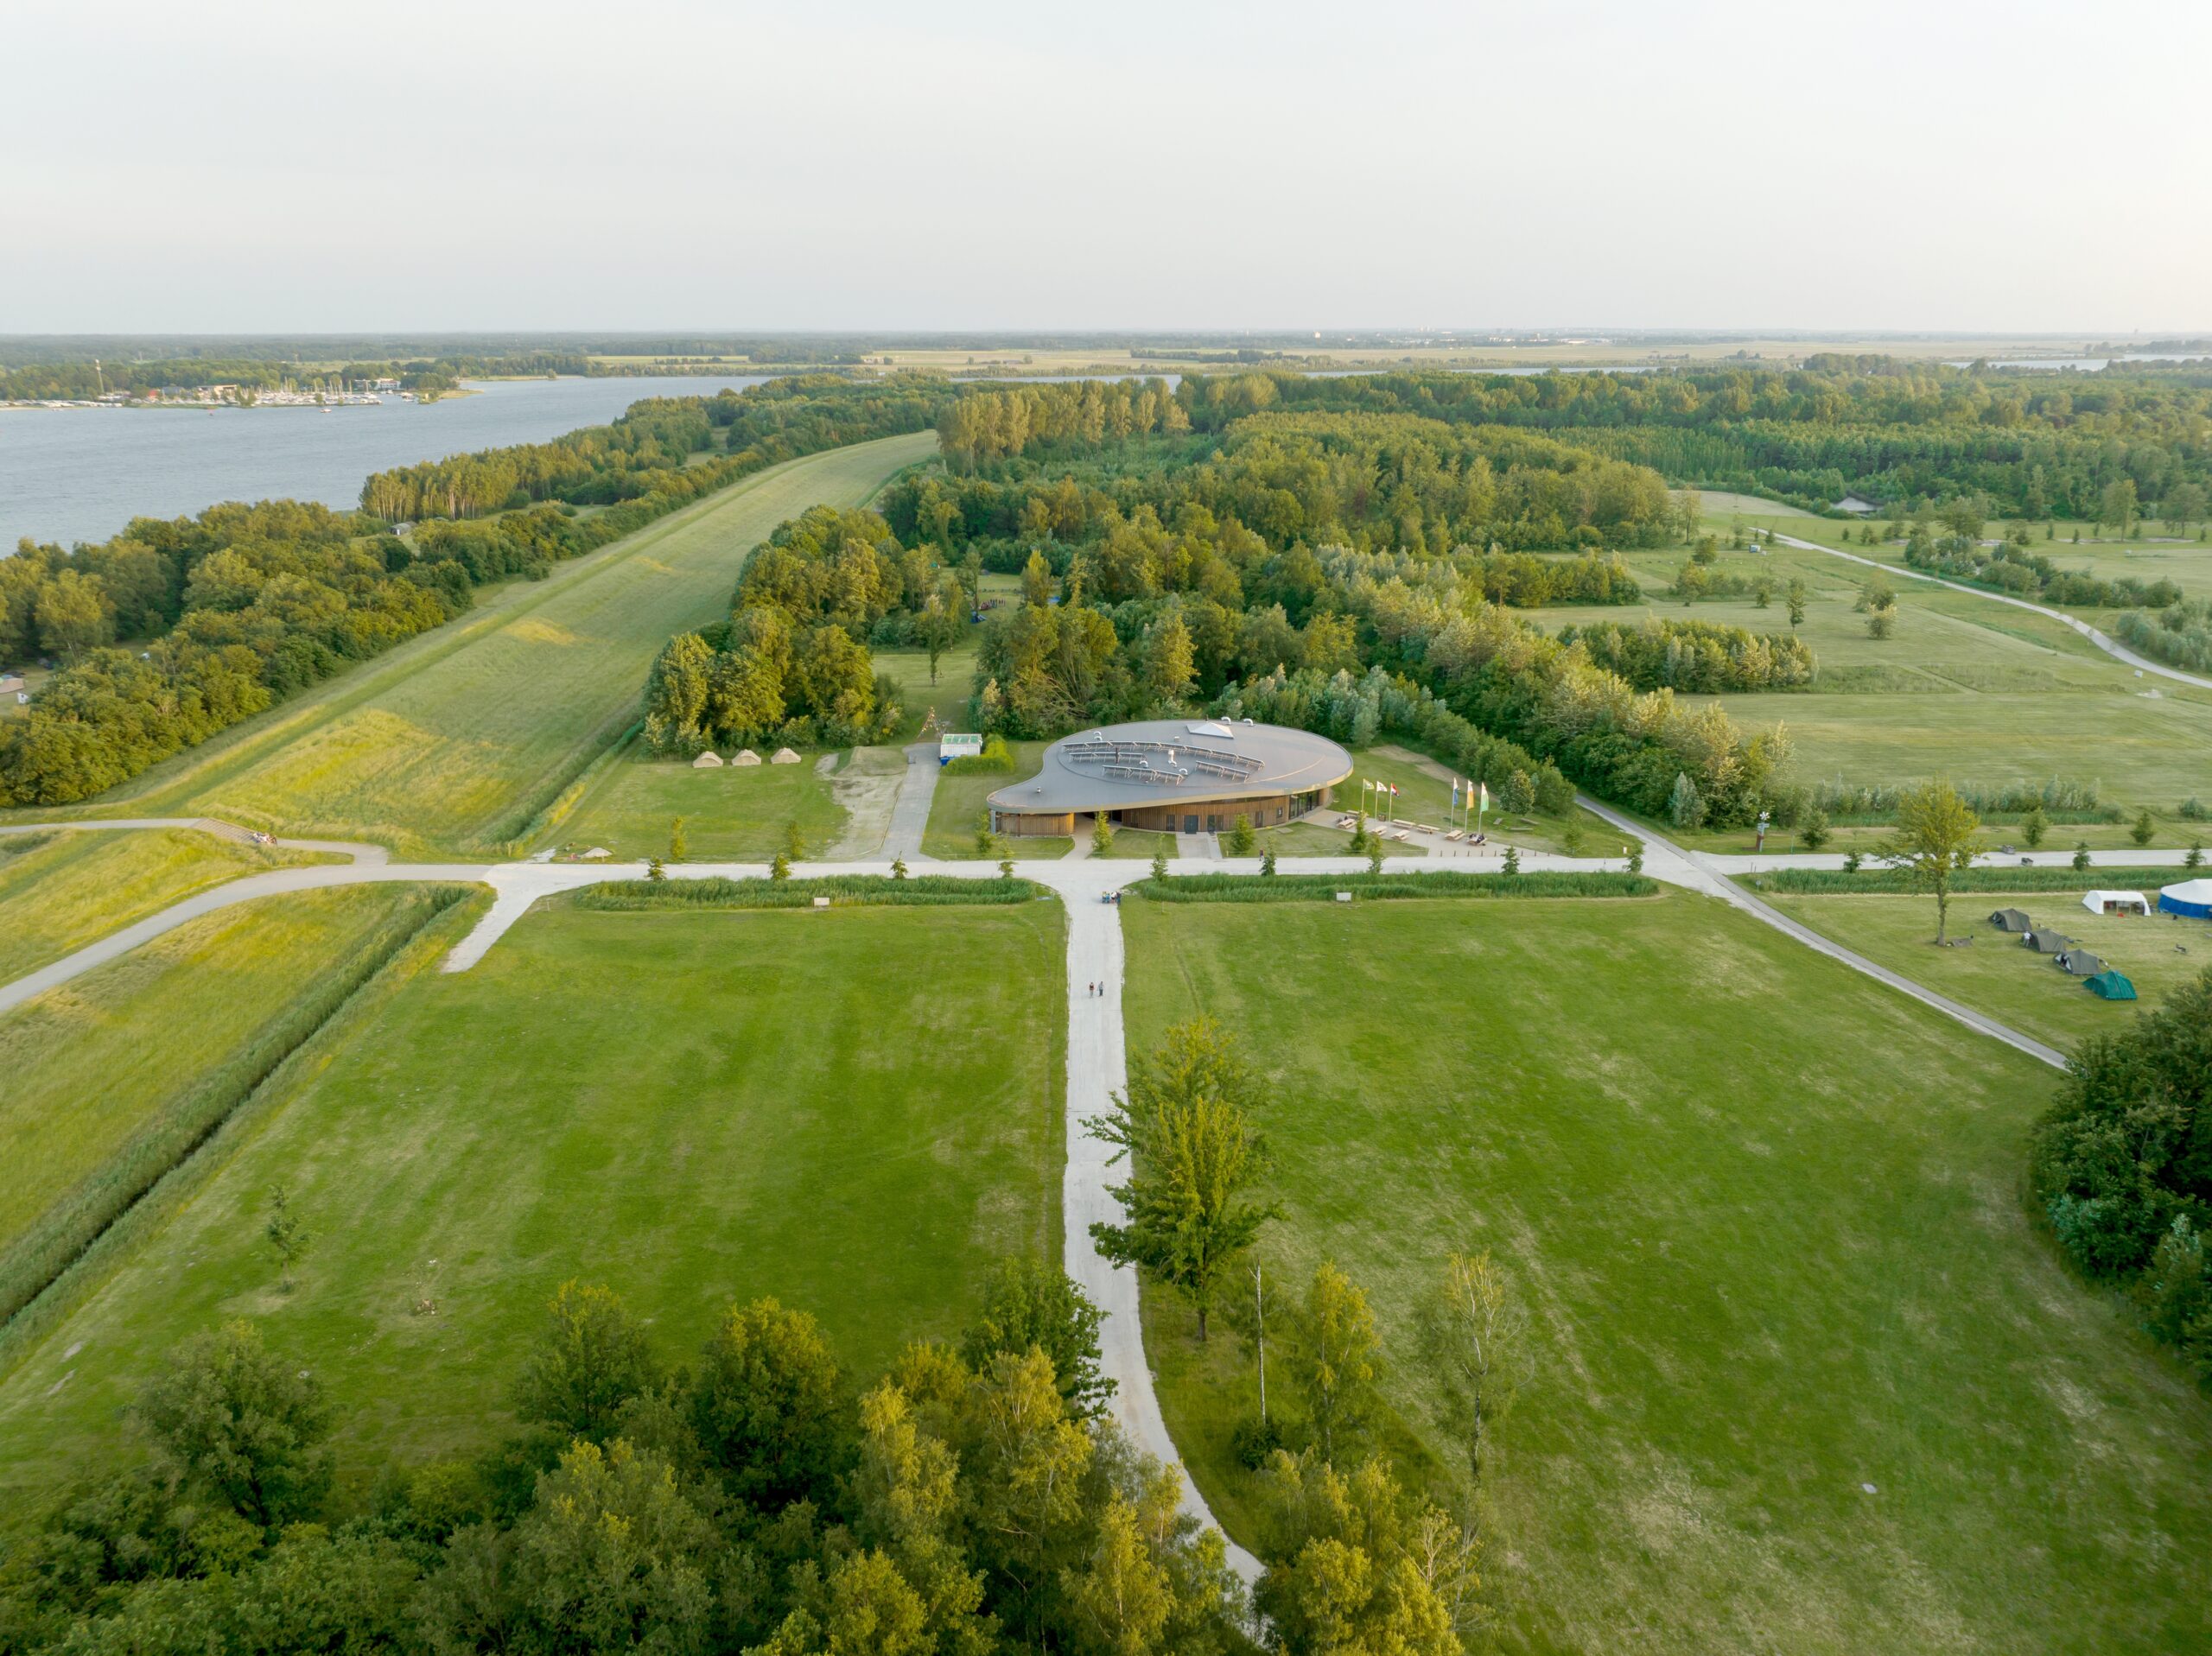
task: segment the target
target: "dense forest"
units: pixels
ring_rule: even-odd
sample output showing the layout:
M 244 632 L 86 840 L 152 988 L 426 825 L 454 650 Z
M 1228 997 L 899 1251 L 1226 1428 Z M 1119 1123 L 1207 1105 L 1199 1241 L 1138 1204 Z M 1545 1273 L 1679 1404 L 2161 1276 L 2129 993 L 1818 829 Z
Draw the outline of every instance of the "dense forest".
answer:
M 1287 374 L 1188 377 L 1176 393 L 1194 429 L 1215 433 L 1262 409 L 1407 414 L 1452 422 L 1541 428 L 1564 443 L 1658 470 L 1680 485 L 1759 492 L 1822 511 L 1852 491 L 1885 505 L 1981 494 L 1997 516 L 2097 519 L 2112 485 L 2126 480 L 2145 508 L 2156 507 L 2177 490 L 2212 487 L 2212 370 L 2028 375 L 1995 374 L 1878 357 L 1814 356 L 1798 371 L 1730 367 L 1517 376 L 1441 373 L 1306 378 Z
M 1211 431 L 1224 396 L 1185 380 L 1192 431 L 1136 412 L 1160 404 L 1140 386 L 1020 388 L 965 399 L 1020 414 L 963 412 L 947 476 L 913 476 L 887 492 L 883 508 L 896 536 L 953 558 L 1022 571 L 1024 602 L 990 610 L 979 631 L 974 719 L 983 731 L 1029 738 L 1173 709 L 1198 708 L 1314 728 L 1357 746 L 1387 733 L 1415 741 L 1521 808 L 1566 809 L 1578 784 L 1652 813 L 1688 790 L 1700 821 L 1739 823 L 1765 808 L 1790 821 L 1798 801 L 1777 777 L 1789 747 L 1781 732 L 1747 737 L 1716 707 L 1692 709 L 1675 695 L 1714 688 L 1785 689 L 1809 683 L 1815 663 L 1797 639 L 1687 623 L 1544 634 L 1498 601 L 1632 601 L 1637 587 L 1606 547 L 1661 544 L 1686 534 L 1692 520 L 1656 474 L 1524 430 L 1461 426 L 1402 413 L 1287 412 L 1268 404 L 1263 378 L 1238 394 L 1250 410 Z M 982 459 L 980 429 L 1027 434 Z
M 927 427 L 945 392 L 940 382 L 906 378 L 865 384 L 810 376 L 708 399 L 651 400 L 608 427 L 588 428 L 551 443 L 470 455 L 372 477 L 363 491 L 370 509 L 351 514 L 293 502 L 218 505 L 192 520 L 136 520 L 112 541 L 73 550 L 29 542 L 0 563 L 0 662 L 42 657 L 60 665 L 23 717 L 0 721 L 0 804 L 63 804 L 97 795 L 293 693 L 467 610 L 478 584 L 543 574 L 551 564 L 609 543 L 666 512 L 774 462 L 817 449 Z M 383 512 L 442 518 L 397 535 Z

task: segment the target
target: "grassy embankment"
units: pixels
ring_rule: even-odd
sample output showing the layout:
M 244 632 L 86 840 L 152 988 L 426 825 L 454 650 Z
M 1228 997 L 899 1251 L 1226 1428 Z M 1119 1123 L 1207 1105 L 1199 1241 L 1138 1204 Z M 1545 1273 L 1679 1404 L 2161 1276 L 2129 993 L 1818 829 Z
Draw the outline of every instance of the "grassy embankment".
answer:
M 329 854 L 264 848 L 187 829 L 59 831 L 50 835 L 0 835 L 0 983 L 10 982 L 206 888 L 267 869 L 343 860 Z
M 1674 893 L 1636 902 L 1127 904 L 1132 1046 L 1201 1009 L 1236 1031 L 1268 1073 L 1273 1184 L 1288 1212 L 1265 1244 L 1281 1284 L 1332 1258 L 1372 1295 L 1389 1348 L 1382 1437 L 1434 1477 L 1456 1466 L 1417 1348 L 1415 1308 L 1452 1247 L 1492 1250 L 1532 1318 L 1532 1369 L 1497 1438 L 1489 1574 L 1503 1650 L 1786 1651 L 2202 1649 L 2212 1629 L 2197 1564 L 2212 1541 L 2212 1402 L 2060 1265 L 2018 1199 L 2027 1127 L 2051 1095 L 2052 1074 L 1705 899 Z M 1147 1343 L 1171 1429 L 1221 1517 L 1249 1535 L 1251 1487 L 1228 1452 L 1232 1426 L 1255 1412 L 1251 1354 L 1225 1333 L 1201 1350 L 1179 1304 L 1147 1293 Z M 1278 1341 L 1269 1398 L 1296 1415 Z
M 746 555 L 779 523 L 817 503 L 859 504 L 897 468 L 932 450 L 933 434 L 919 434 L 832 450 L 765 471 L 555 573 L 542 583 L 516 583 L 478 611 L 165 765 L 91 808 L 103 815 L 205 815 L 284 832 L 314 832 L 383 841 L 406 854 L 503 853 L 543 826 L 545 814 L 632 721 L 649 663 L 671 634 L 722 612 Z
M 1057 904 L 612 914 L 556 904 L 530 915 L 469 973 L 421 972 L 385 995 L 349 1041 L 281 1093 L 194 1198 L 117 1262 L 106 1284 L 0 1385 L 0 1482 L 19 1507 L 86 1465 L 127 1452 L 116 1413 L 177 1340 L 227 1317 L 245 1317 L 325 1379 L 336 1415 L 341 1482 L 354 1492 L 387 1456 L 426 1456 L 480 1446 L 507 1424 L 511 1380 L 554 1289 L 572 1277 L 609 1284 L 648 1320 L 665 1357 L 687 1358 L 725 1304 L 766 1293 L 817 1312 L 851 1373 L 880 1368 L 907 1340 L 957 1329 L 993 1258 L 1058 1245 L 1064 922 Z M 270 1188 L 282 1183 L 315 1240 L 288 1295 L 261 1239 Z
M 315 1031 L 349 990 L 429 919 L 438 901 L 408 886 L 378 884 L 298 893 L 247 903 L 190 922 L 121 958 L 0 1015 L 0 1150 L 12 1172 L 0 1187 L 0 1319 L 13 1314 L 234 1107 L 282 1058 Z

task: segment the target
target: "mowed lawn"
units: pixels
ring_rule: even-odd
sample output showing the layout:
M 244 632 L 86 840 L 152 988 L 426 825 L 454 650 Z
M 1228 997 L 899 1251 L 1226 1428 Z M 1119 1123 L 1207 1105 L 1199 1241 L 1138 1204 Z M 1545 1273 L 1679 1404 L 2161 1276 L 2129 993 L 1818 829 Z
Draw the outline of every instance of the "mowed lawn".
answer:
M 976 842 L 978 827 L 988 814 L 988 799 L 991 793 L 1036 777 L 1041 770 L 1041 756 L 1049 744 L 1043 741 L 1012 741 L 1007 744 L 1014 760 L 1012 771 L 963 774 L 939 773 L 922 845 L 926 854 L 941 860 L 975 860 L 980 855 Z M 1020 860 L 1043 860 L 1061 856 L 1073 847 L 1072 837 L 1002 837 L 1000 846 L 1004 854 Z M 1088 819 L 1081 824 L 1087 834 Z
M 1390 1404 L 1448 1465 L 1415 1338 L 1414 1308 L 1452 1248 L 1490 1249 L 1507 1265 L 1534 1326 L 1532 1374 L 1498 1436 L 1488 1570 L 1505 1651 L 2202 1651 L 2212 1638 L 2202 1563 L 2212 1543 L 2212 1403 L 2107 1302 L 2069 1276 L 2022 1209 L 2025 1133 L 2053 1093 L 2053 1074 L 1706 899 L 1674 892 L 1649 901 L 1127 906 L 1131 1045 L 1155 1044 L 1165 1025 L 1204 1009 L 1241 1034 L 1277 1089 L 1262 1114 L 1287 1215 L 1266 1245 L 1284 1283 L 1332 1257 L 1372 1294 L 1389 1347 Z M 1225 1336 L 1200 1361 L 1186 1310 L 1151 1295 L 1147 1328 L 1169 1424 L 1222 1513 L 1236 1523 L 1251 1495 L 1227 1450 L 1232 1424 L 1253 1412 L 1250 1355 Z
M 787 826 L 797 823 L 810 855 L 820 855 L 834 844 L 845 828 L 848 814 L 834 796 L 830 778 L 817 773 L 818 755 L 809 752 L 797 765 L 696 769 L 687 761 L 629 758 L 611 767 L 557 831 L 557 841 L 583 848 L 604 847 L 623 860 L 668 855 L 674 819 L 684 817 L 689 857 L 693 860 L 766 860 L 785 846 Z
M 732 486 L 538 582 L 507 588 L 481 617 L 465 618 L 168 766 L 101 806 L 133 814 L 207 814 L 257 827 L 380 840 L 405 853 L 504 849 L 634 720 L 647 668 L 671 635 L 722 613 L 747 555 L 779 523 L 815 504 L 858 504 L 892 472 L 933 450 L 931 433 L 844 447 L 784 464 Z
M 0 983 L 9 982 L 206 888 L 267 869 L 338 860 L 327 854 L 259 847 L 184 828 L 142 830 L 57 830 L 50 835 L 0 835 Z
M 391 1456 L 417 1458 L 480 1446 L 508 1424 L 512 1380 L 556 1288 L 574 1277 L 609 1285 L 648 1320 L 664 1357 L 686 1361 L 727 1303 L 768 1294 L 817 1313 L 857 1380 L 918 1336 L 952 1335 L 973 1312 L 982 1275 L 998 1256 L 1058 1248 L 1063 1025 L 1063 911 L 1044 902 L 1016 907 L 611 914 L 556 907 L 529 915 L 469 973 L 417 974 L 280 1107 L 236 1158 L 0 1386 L 0 1491 L 43 1489 L 127 1446 L 116 1413 L 180 1338 L 241 1316 L 329 1386 L 343 1479 L 356 1490 Z M 282 1183 L 315 1239 L 293 1293 L 283 1294 L 261 1236 L 270 1189 Z
M 0 1016 L 0 1260 L 48 1213 L 284 1017 L 296 999 L 364 948 L 376 931 L 410 900 L 408 886 L 381 884 L 340 887 L 255 899 L 191 922 Z
M 2212 926 L 2163 915 L 2133 918 L 2091 913 L 2082 907 L 2079 892 L 1967 893 L 1952 898 L 1948 935 L 1974 938 L 1969 948 L 1934 947 L 1935 905 L 1928 896 L 1856 894 L 1808 896 L 1766 894 L 1764 900 L 1809 927 L 1925 985 L 2063 1050 L 2089 1034 L 2124 1032 L 2141 1010 L 2212 966 Z M 2000 908 L 2015 908 L 2081 944 L 2131 980 L 2141 998 L 2135 1003 L 2104 1001 L 2053 961 L 1987 923 L 1987 915 Z M 2128 885 L 2128 870 L 2107 870 L 2116 888 Z

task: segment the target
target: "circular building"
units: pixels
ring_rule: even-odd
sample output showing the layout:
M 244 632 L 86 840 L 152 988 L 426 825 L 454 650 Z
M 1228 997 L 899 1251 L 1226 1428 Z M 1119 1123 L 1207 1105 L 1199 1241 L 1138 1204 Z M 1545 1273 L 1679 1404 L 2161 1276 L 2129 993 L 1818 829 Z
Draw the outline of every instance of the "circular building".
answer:
M 2212 879 L 2198 878 L 2164 887 L 2160 891 L 2158 906 L 2160 910 L 2183 917 L 2212 918 Z
M 1103 814 L 1118 824 L 1139 829 L 1192 833 L 1226 830 L 1241 814 L 1256 827 L 1279 826 L 1330 803 L 1332 789 L 1352 774 L 1352 761 L 1344 747 L 1306 731 L 1250 722 L 1161 720 L 1119 725 L 1065 737 L 1046 748 L 1039 775 L 994 792 L 988 799 L 994 831 L 1014 836 L 1071 836 L 1078 814 Z

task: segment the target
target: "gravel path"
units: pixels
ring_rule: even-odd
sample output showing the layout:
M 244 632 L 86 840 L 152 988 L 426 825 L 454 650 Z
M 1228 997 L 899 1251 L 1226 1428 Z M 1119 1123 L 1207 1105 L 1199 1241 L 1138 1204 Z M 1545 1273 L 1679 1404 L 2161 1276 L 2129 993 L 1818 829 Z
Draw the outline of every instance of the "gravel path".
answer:
M 1641 836 L 1645 845 L 1645 872 L 1652 877 L 1715 896 L 1807 946 L 1925 1004 L 1962 1024 L 2054 1067 L 2063 1069 L 2067 1062 L 2062 1053 L 1996 1019 L 1949 999 L 1840 944 L 1780 912 L 1731 879 L 1715 859 L 1681 847 L 1592 798 L 1579 796 L 1581 805 L 1612 825 Z
M 2061 622 L 2116 659 L 2140 671 L 2200 688 L 2212 688 L 2212 678 L 2194 675 L 2140 656 L 2094 627 L 2060 610 L 2021 599 L 1890 564 L 1777 532 L 1772 538 L 1794 548 L 1821 552 L 1890 574 L 1941 586 L 1957 592 L 2027 610 Z
M 901 858 L 910 862 L 935 860 L 925 854 L 921 847 L 939 773 L 937 743 L 916 743 L 905 749 L 908 763 L 899 789 L 882 853 L 884 859 Z

